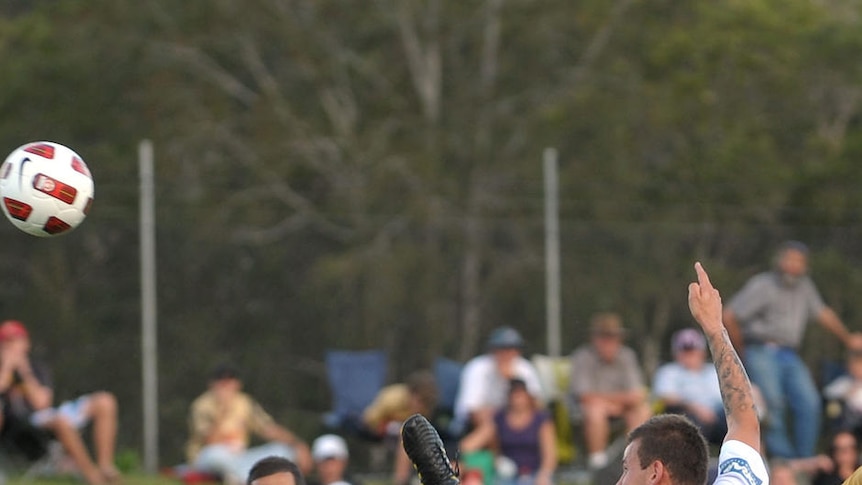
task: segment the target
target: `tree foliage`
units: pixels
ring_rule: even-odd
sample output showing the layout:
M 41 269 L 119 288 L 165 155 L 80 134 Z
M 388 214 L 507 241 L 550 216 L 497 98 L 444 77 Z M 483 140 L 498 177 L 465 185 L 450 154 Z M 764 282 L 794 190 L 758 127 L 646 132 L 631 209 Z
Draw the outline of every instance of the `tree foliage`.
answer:
M 683 295 L 694 258 L 704 261 L 727 296 L 749 276 L 768 265 L 771 252 L 782 238 L 801 238 L 813 245 L 815 276 L 826 298 L 854 328 L 860 309 L 853 292 L 861 278 L 858 243 L 860 124 L 860 21 L 850 1 L 758 0 L 739 2 L 492 0 L 471 3 L 436 0 L 315 1 L 309 0 L 216 0 L 120 2 L 13 2 L 0 11 L 0 53 L 5 69 L 0 81 L 0 139 L 9 150 L 28 141 L 48 138 L 72 146 L 85 157 L 97 180 L 94 210 L 81 228 L 59 239 L 36 240 L 0 224 L 6 255 L 0 261 L 6 283 L 0 290 L 2 316 L 24 319 L 57 369 L 60 398 L 101 386 L 116 391 L 122 403 L 123 446 L 136 447 L 140 439 L 140 364 L 136 145 L 143 137 L 154 140 L 157 160 L 160 382 L 163 458 L 175 462 L 181 455 L 187 405 L 203 387 L 207 370 L 219 360 L 232 359 L 245 369 L 246 386 L 280 417 L 312 437 L 315 419 L 296 420 L 297 413 L 318 414 L 329 406 L 321 358 L 326 348 L 386 348 L 394 380 L 442 355 L 461 360 L 481 351 L 484 337 L 496 325 L 514 325 L 528 337 L 531 351 L 542 352 L 545 339 L 542 150 L 553 145 L 561 155 L 564 352 L 584 341 L 589 314 L 603 310 L 621 311 L 648 371 L 667 356 L 667 338 L 674 329 L 690 324 Z M 834 339 L 813 328 L 805 352 L 812 365 L 839 349 Z

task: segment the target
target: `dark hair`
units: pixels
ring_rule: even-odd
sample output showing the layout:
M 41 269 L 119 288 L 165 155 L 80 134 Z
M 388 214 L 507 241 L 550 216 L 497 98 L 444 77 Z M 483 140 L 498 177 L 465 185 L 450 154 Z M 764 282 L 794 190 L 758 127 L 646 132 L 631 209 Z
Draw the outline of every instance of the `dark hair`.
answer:
M 520 390 L 527 391 L 527 387 L 526 383 L 523 379 L 517 378 L 513 378 L 508 381 L 509 386 L 508 389 L 510 393 L 516 390 Z
M 854 438 L 854 444 L 858 450 L 859 445 L 859 441 L 857 436 L 852 429 L 846 428 L 840 428 L 832 433 L 829 437 L 828 442 L 828 456 L 832 457 L 836 454 L 837 449 L 835 441 L 837 437 L 841 435 L 846 434 Z
M 628 436 L 628 444 L 639 439 L 638 461 L 642 469 L 659 460 L 669 472 L 675 485 L 702 485 L 707 481 L 708 454 L 706 440 L 694 423 L 682 415 L 665 414 L 652 417 L 646 422 L 632 431 Z
M 434 373 L 427 370 L 417 370 L 410 374 L 406 380 L 406 384 L 410 392 L 418 397 L 423 404 L 427 407 L 429 411 L 433 411 L 437 404 L 439 397 L 439 392 Z
M 240 374 L 236 366 L 229 362 L 221 362 L 214 367 L 210 374 L 210 380 L 215 381 L 223 379 L 240 379 Z
M 246 480 L 246 484 L 250 485 L 255 481 L 261 478 L 276 474 L 277 473 L 287 472 L 293 475 L 295 485 L 305 485 L 305 480 L 297 465 L 289 459 L 279 456 L 268 456 L 256 462 L 252 467 Z
M 782 243 L 779 248 L 779 253 L 783 254 L 785 252 L 791 250 L 799 252 L 807 256 L 810 251 L 807 245 L 801 241 L 793 240 L 787 240 Z

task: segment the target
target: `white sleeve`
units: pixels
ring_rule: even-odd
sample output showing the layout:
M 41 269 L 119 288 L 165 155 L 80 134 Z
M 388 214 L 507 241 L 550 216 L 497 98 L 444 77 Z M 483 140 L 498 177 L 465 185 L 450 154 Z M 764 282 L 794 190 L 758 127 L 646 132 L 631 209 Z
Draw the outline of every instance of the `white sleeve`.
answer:
M 754 449 L 742 442 L 731 439 L 723 444 L 720 451 L 717 477 L 713 485 L 769 485 L 769 478 L 766 466 L 762 456 Z
M 842 376 L 835 379 L 824 388 L 823 393 L 826 398 L 831 399 L 841 399 L 845 398 L 850 389 L 852 384 L 851 379 L 846 376 Z
M 659 398 L 663 398 L 671 396 L 675 396 L 678 394 L 673 384 L 673 375 L 674 371 L 670 364 L 664 364 L 656 372 L 653 379 L 653 394 Z
M 482 402 L 482 398 L 485 393 L 484 386 L 483 367 L 483 363 L 479 358 L 475 358 L 466 364 L 462 371 L 459 388 L 454 407 L 455 418 L 464 419 L 468 417 L 470 412 L 481 406 Z
M 544 401 L 546 399 L 542 385 L 537 371 L 531 362 L 524 358 L 520 358 L 518 361 L 518 368 L 517 372 L 519 377 L 523 379 L 530 394 Z

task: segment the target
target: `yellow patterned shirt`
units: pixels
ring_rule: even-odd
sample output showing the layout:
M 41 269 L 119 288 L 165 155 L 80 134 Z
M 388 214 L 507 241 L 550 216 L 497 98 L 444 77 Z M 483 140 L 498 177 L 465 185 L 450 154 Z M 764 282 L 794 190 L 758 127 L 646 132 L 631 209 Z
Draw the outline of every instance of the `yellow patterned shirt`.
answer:
M 371 404 L 363 411 L 363 421 L 370 429 L 376 432 L 380 432 L 387 423 L 391 421 L 404 421 L 413 413 L 411 406 L 410 391 L 407 385 L 403 384 L 392 384 L 381 389 Z
M 213 393 L 208 391 L 201 395 L 192 403 L 189 420 L 190 436 L 186 450 L 188 462 L 192 464 L 203 446 L 214 444 L 224 444 L 235 447 L 238 452 L 248 447 L 251 433 L 259 434 L 269 425 L 273 423 L 273 419 L 255 400 L 245 393 L 237 393 L 227 406 L 221 406 Z
M 843 482 L 843 485 L 862 485 L 862 467 L 859 467 L 848 479 Z

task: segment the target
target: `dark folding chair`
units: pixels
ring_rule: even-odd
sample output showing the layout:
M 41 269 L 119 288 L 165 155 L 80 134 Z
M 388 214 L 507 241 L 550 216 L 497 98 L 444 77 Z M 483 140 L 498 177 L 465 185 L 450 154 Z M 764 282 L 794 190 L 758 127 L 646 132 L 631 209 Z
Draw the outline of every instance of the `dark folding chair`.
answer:
M 332 397 L 332 409 L 324 417 L 324 424 L 327 428 L 370 438 L 361 421 L 362 412 L 371 403 L 386 381 L 388 364 L 387 355 L 384 350 L 351 351 L 343 350 L 331 350 L 326 352 L 325 359 L 328 382 Z

